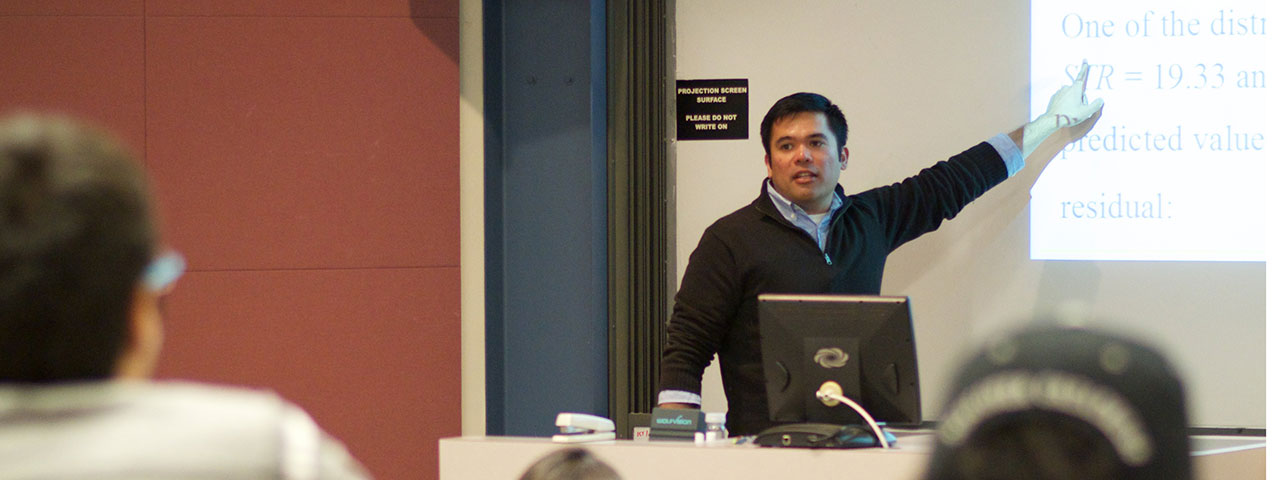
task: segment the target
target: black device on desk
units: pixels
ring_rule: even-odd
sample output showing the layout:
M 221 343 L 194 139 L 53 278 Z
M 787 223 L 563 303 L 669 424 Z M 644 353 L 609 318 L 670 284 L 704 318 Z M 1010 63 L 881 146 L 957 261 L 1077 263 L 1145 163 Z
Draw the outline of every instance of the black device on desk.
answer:
M 678 409 L 656 408 L 652 411 L 649 437 L 651 441 L 694 441 L 696 433 L 706 432 L 705 414 L 701 410 L 691 409 Z
M 757 435 L 754 441 L 758 445 L 771 447 L 816 448 L 861 448 L 878 446 L 878 439 L 871 430 L 859 425 L 845 425 L 814 423 L 795 423 L 769 428 Z M 885 432 L 891 445 L 896 440 L 891 433 Z
M 917 359 L 909 303 L 906 297 L 855 295 L 797 295 L 761 294 L 758 299 L 762 356 L 770 421 L 790 424 L 769 428 L 757 436 L 757 443 L 768 446 L 851 448 L 878 445 L 878 438 L 869 437 L 873 430 L 865 419 L 852 408 L 834 401 L 823 402 L 817 395 L 818 390 L 834 391 L 858 403 L 877 421 L 916 425 L 921 421 Z

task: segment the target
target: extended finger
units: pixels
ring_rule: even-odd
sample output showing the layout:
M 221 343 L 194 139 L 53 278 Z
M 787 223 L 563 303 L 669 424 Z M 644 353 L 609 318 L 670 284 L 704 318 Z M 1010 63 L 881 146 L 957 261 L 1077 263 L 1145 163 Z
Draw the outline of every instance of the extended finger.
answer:
M 1083 92 L 1087 89 L 1087 85 L 1088 73 L 1090 70 L 1090 66 L 1086 60 L 1084 60 L 1081 67 L 1079 75 L 1078 74 L 1077 82 L 1080 82 L 1082 86 L 1082 101 L 1083 99 Z

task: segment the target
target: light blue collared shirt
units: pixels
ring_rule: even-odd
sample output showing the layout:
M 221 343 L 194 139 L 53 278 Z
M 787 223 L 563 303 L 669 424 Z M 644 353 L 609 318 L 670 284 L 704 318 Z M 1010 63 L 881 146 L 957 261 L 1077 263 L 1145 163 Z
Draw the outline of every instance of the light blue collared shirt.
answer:
M 833 195 L 831 203 L 826 213 L 814 215 L 809 214 L 800 206 L 782 196 L 769 181 L 766 188 L 770 197 L 780 214 L 794 225 L 802 229 L 812 237 L 818 245 L 820 250 L 824 252 L 829 234 L 831 219 L 831 214 L 841 207 L 844 201 L 837 195 Z
M 766 182 L 769 195 L 778 211 L 793 224 L 808 233 L 815 241 L 824 253 L 829 234 L 831 213 L 835 211 L 843 204 L 843 200 L 834 194 L 831 206 L 826 214 L 822 214 L 818 220 L 809 215 L 801 208 L 785 198 L 774 189 L 771 182 Z M 987 140 L 995 149 L 1004 162 L 1010 178 L 1026 165 L 1021 151 L 1007 134 L 1000 133 Z M 701 398 L 699 394 L 677 390 L 664 390 L 659 393 L 658 403 L 687 403 L 701 405 Z
M 1006 133 L 999 133 L 986 141 L 994 147 L 1004 162 L 1008 173 L 1008 177 L 1011 177 L 1019 171 L 1025 166 L 1025 160 L 1020 149 Z

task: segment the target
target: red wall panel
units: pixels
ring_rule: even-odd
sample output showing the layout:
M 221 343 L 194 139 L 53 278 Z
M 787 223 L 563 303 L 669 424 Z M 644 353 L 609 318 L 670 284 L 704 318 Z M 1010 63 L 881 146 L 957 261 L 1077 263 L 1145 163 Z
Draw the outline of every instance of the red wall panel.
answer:
M 407 18 L 163 17 L 148 19 L 147 101 L 148 153 L 160 189 L 172 242 L 190 250 L 189 259 L 197 269 L 334 268 L 458 265 L 458 74 L 448 55 L 425 38 Z M 441 30 L 457 35 L 456 21 L 433 20 Z
M 379 478 L 435 478 L 437 439 L 460 433 L 460 329 L 458 133 L 458 32 L 457 1 L 147 1 L 0 2 L 0 111 L 20 106 L 69 112 L 111 128 L 145 158 L 154 180 L 167 242 L 188 255 L 192 268 L 167 305 L 167 335 L 160 376 L 272 388 L 310 411 L 325 429 L 337 435 Z
M 141 17 L 103 16 L 0 16 L 0 93 L 0 113 L 17 109 L 57 111 L 88 119 L 116 133 L 136 152 L 141 154 L 145 146 L 144 105 L 143 21 Z
M 40 1 L 22 0 L 0 0 L 0 15 L 34 15 L 83 16 L 92 15 L 96 16 L 125 15 L 139 16 L 143 14 L 144 0 L 44 0 Z
M 378 16 L 399 17 L 458 17 L 458 2 L 419 0 L 277 0 L 266 2 L 259 0 L 149 0 L 146 5 L 147 14 L 152 16 L 169 15 L 204 16 L 212 15 L 221 16 L 359 16 L 374 17 Z
M 438 471 L 436 443 L 441 436 L 457 435 L 460 422 L 460 304 L 459 268 L 430 268 L 193 272 L 182 280 L 166 307 L 166 344 L 161 375 L 272 388 L 306 408 L 326 429 L 346 442 L 354 454 L 383 478 L 425 478 Z

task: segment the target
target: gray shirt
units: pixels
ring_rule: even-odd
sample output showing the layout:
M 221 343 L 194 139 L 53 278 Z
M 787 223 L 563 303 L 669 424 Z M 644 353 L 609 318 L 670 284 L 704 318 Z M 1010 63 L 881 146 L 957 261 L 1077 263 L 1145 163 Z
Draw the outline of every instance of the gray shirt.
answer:
M 0 386 L 0 478 L 11 479 L 200 479 L 284 478 L 289 479 L 362 479 L 370 476 L 341 444 L 323 432 L 303 410 L 272 393 L 175 382 L 105 381 L 39 386 Z

